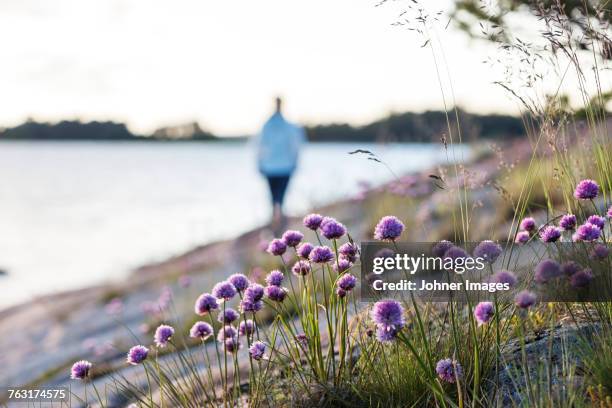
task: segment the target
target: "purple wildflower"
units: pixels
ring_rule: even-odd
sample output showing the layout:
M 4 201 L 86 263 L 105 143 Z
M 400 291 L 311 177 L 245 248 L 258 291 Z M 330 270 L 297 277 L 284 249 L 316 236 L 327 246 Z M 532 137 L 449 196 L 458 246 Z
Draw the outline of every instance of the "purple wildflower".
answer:
M 249 351 L 250 356 L 255 360 L 261 360 L 264 356 L 264 352 L 265 354 L 266 347 L 264 343 L 260 341 L 256 341 L 250 346 Z
M 343 275 L 337 280 L 337 286 L 342 289 L 346 291 L 350 291 L 355 287 L 357 282 L 357 278 L 354 276 L 348 273 L 347 273 Z
M 521 221 L 520 225 L 520 229 L 525 230 L 523 231 L 534 232 L 536 229 L 536 224 L 535 220 L 531 217 L 526 217 Z
M 405 325 L 404 314 L 404 310 L 399 302 L 392 300 L 385 300 L 383 301 L 376 302 L 370 313 L 371 318 L 378 326 L 387 331 L 395 329 L 400 330 Z
M 309 262 L 303 260 L 299 260 L 293 265 L 292 269 L 292 273 L 297 276 L 305 276 L 309 274 L 311 270 L 311 267 Z
M 199 321 L 194 324 L 190 330 L 190 337 L 194 338 L 198 338 L 202 340 L 205 340 L 213 334 L 213 329 L 211 325 L 205 322 Z
M 575 288 L 583 288 L 589 285 L 589 284 L 593 279 L 593 275 L 591 269 L 587 268 L 577 272 L 571 276 L 570 280 L 570 284 Z
M 320 226 L 323 236 L 328 239 L 338 239 L 342 237 L 342 236 L 346 234 L 346 230 L 345 226 L 333 218 L 329 217 L 325 217 L 322 222 Z
M 252 302 L 256 302 L 261 300 L 263 298 L 264 294 L 264 287 L 261 285 L 256 283 L 252 283 L 245 291 L 245 293 L 244 298 L 247 299 Z
M 228 279 L 228 280 L 236 289 L 239 293 L 243 292 L 249 285 L 250 283 L 249 279 L 243 274 L 238 273 L 231 275 Z
M 296 247 L 301 242 L 304 237 L 304 236 L 301 232 L 294 230 L 289 230 L 282 234 L 282 239 L 287 246 L 292 247 Z
M 227 281 L 223 281 L 216 284 L 213 288 L 212 292 L 214 296 L 218 299 L 222 299 L 227 301 L 233 298 L 237 293 L 236 289 L 233 284 Z
M 155 344 L 159 347 L 165 347 L 174 334 L 174 328 L 170 326 L 166 325 L 160 325 L 156 330 L 154 336 L 154 340 Z
M 519 244 L 520 245 L 524 244 L 528 242 L 530 238 L 530 236 L 529 232 L 525 231 L 519 231 L 516 235 L 515 239 L 515 243 Z
M 239 333 L 241 336 L 250 335 L 254 333 L 255 331 L 255 324 L 253 320 L 249 319 L 248 320 L 242 321 L 240 322 L 239 327 Z
M 356 261 L 358 252 L 358 246 L 350 242 L 347 242 L 339 247 L 338 251 L 341 257 L 344 258 L 353 263 Z
M 607 211 L 607 216 L 610 218 L 612 218 L 612 205 Z
M 556 242 L 561 236 L 561 230 L 558 228 L 554 226 L 546 226 L 542 228 L 541 228 L 539 232 L 540 237 L 543 242 L 549 243 Z
M 511 287 L 515 286 L 517 282 L 517 278 L 515 274 L 509 271 L 503 270 L 501 270 L 493 275 L 493 281 L 497 283 L 507 284 Z
M 540 229 L 540 239 L 545 242 L 554 242 L 558 241 L 561 236 L 561 230 L 555 226 L 549 225 Z
M 308 347 L 308 338 L 305 333 L 300 333 L 296 335 L 296 343 L 302 347 L 303 348 Z
M 561 265 L 561 272 L 568 277 L 573 275 L 582 269 L 580 265 L 577 263 L 573 261 L 567 261 Z
M 267 297 L 270 299 L 277 302 L 282 302 L 285 298 L 287 294 L 287 293 L 286 289 L 278 286 L 269 286 L 265 289 Z
M 545 259 L 538 264 L 535 269 L 535 281 L 539 283 L 545 283 L 552 279 L 557 277 L 561 275 L 561 270 L 560 266 L 556 261 L 549 259 Z
M 451 241 L 445 240 L 441 240 L 434 245 L 432 249 L 432 255 L 439 258 L 443 257 L 447 250 L 454 246 L 454 245 Z
M 484 240 L 477 245 L 473 252 L 473 255 L 478 258 L 479 257 L 490 263 L 494 263 L 499 256 L 502 252 L 502 249 L 500 245 L 490 240 Z
M 269 244 L 266 250 L 266 251 L 272 255 L 279 256 L 283 255 L 286 251 L 287 247 L 286 243 L 283 240 L 279 239 L 273 239 Z
M 192 278 L 188 275 L 183 275 L 179 277 L 178 281 L 179 285 L 183 288 L 188 288 L 192 283 Z
M 378 223 L 375 228 L 374 234 L 374 238 L 378 240 L 384 240 L 395 241 L 402 233 L 405 227 L 403 223 L 395 216 L 384 216 Z
M 75 362 L 72 366 L 71 371 L 71 379 L 86 379 L 89 375 L 92 366 L 91 362 L 84 360 Z
M 240 309 L 243 313 L 252 312 L 250 313 L 255 313 L 259 311 L 263 308 L 263 301 L 260 300 L 254 301 L 250 299 L 245 297 L 241 302 L 240 305 Z
M 195 303 L 195 313 L 199 315 L 204 315 L 211 312 L 212 310 L 216 310 L 219 306 L 217 302 L 217 298 L 208 293 L 204 293 L 198 297 Z
M 304 259 L 308 259 L 309 255 L 313 248 L 313 245 L 307 242 L 300 244 L 297 248 L 297 252 L 298 256 Z
M 316 246 L 311 252 L 309 256 L 310 261 L 314 263 L 327 263 L 332 260 L 334 256 L 332 251 L 329 247 L 325 246 Z
M 237 337 L 238 333 L 234 327 L 230 325 L 225 325 L 224 327 L 220 329 L 217 335 L 217 340 L 220 342 L 224 342 L 226 339 L 233 338 Z
M 600 229 L 603 230 L 605 226 L 605 218 L 598 215 L 590 215 L 592 216 L 588 217 L 587 222 L 596 226 Z
M 520 292 L 515 296 L 515 304 L 520 308 L 524 309 L 528 308 L 532 306 L 536 303 L 536 298 L 535 294 L 529 291 L 525 290 Z
M 338 259 L 336 263 L 334 263 L 333 268 L 337 273 L 342 273 L 346 271 L 352 267 L 352 263 L 347 259 L 342 257 Z
M 605 259 L 609 256 L 610 252 L 608 247 L 604 244 L 596 244 L 593 249 L 592 253 L 592 257 L 595 259 L 599 259 L 600 260 Z
M 306 216 L 303 220 L 303 225 L 307 228 L 313 230 L 317 230 L 320 226 L 323 220 L 323 216 L 319 214 L 314 213 Z
M 565 214 L 561 219 L 559 223 L 559 225 L 563 230 L 568 231 L 572 230 L 576 227 L 577 223 L 577 220 L 575 215 L 571 214 Z
M 239 318 L 239 313 L 233 309 L 231 308 L 227 308 L 219 314 L 217 320 L 221 323 L 229 324 L 233 322 Z
M 447 250 L 444 255 L 444 259 L 459 259 L 468 258 L 468 255 L 466 251 L 461 248 L 456 246 L 453 246 Z
M 284 276 L 282 272 L 278 270 L 272 270 L 268 275 L 266 278 L 266 283 L 270 286 L 281 286 Z
M 230 338 L 226 338 L 224 341 L 224 348 L 227 353 L 237 353 L 241 346 L 241 344 L 237 337 L 232 337 Z
M 128 351 L 127 356 L 127 362 L 132 365 L 137 365 L 143 362 L 147 358 L 149 350 L 145 347 L 141 345 L 138 345 L 133 347 Z
M 579 182 L 575 189 L 574 196 L 578 199 L 584 200 L 588 200 L 593 199 L 597 197 L 599 192 L 599 188 L 598 184 L 594 181 L 589 179 L 586 179 Z
M 338 287 L 337 289 L 336 287 L 336 294 L 339 298 L 343 298 L 348 294 L 346 290 L 343 289 Z
M 391 342 L 395 340 L 399 331 L 398 329 L 390 328 L 385 329 L 385 328 L 381 326 L 377 326 L 376 329 L 376 337 L 379 342 L 384 343 Z
M 484 301 L 486 302 L 479 302 L 474 309 L 474 315 L 479 325 L 485 324 L 489 322 L 493 316 L 495 312 L 494 311 L 494 307 L 492 302 Z
M 577 228 L 576 232 L 573 235 L 573 241 L 577 242 L 578 241 L 594 241 L 599 238 L 601 233 L 601 229 L 595 225 L 589 223 L 585 223 Z
M 463 372 L 462 366 L 457 362 L 449 358 L 443 359 L 437 362 L 436 367 L 436 372 L 439 378 L 443 381 L 450 383 L 456 383 L 457 379 L 461 379 Z

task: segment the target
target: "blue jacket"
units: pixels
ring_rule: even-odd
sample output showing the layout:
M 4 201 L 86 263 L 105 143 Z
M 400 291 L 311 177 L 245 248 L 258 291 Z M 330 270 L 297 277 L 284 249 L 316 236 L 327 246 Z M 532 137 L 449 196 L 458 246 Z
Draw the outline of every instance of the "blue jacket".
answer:
M 306 140 L 304 129 L 299 126 L 286 121 L 279 111 L 270 117 L 263 127 L 257 139 L 257 159 L 259 171 L 265 176 L 280 176 L 289 175 L 296 169 L 301 144 Z

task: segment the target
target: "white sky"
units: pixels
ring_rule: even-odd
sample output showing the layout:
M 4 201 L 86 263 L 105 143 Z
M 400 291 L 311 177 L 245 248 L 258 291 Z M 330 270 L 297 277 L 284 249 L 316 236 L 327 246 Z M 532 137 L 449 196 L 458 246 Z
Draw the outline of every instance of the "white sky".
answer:
M 134 132 L 149 132 L 160 126 L 196 120 L 215 133 L 224 135 L 254 133 L 271 110 L 273 95 L 280 94 L 285 97 L 287 114 L 291 119 L 307 123 L 347 121 L 357 124 L 364 123 L 393 111 L 442 108 L 440 92 L 429 48 L 421 48 L 423 41 L 413 34 L 391 25 L 397 14 L 395 6 L 374 7 L 376 0 L 220 0 L 3 0 L 0 4 L 0 30 L 2 62 L 0 66 L 0 126 L 14 126 L 30 116 L 38 120 L 83 119 L 109 119 L 126 122 Z M 481 62 L 493 48 L 482 43 L 471 41 L 462 33 L 450 30 L 442 38 L 458 103 L 469 110 L 481 112 L 515 112 L 515 103 L 491 83 L 495 78 L 489 67 Z M 438 8 L 448 8 L 448 1 L 438 1 Z

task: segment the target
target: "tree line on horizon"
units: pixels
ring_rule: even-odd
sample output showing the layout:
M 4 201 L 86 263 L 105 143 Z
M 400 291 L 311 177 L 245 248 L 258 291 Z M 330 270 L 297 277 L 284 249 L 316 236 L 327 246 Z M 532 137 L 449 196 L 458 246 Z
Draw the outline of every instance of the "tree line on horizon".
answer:
M 457 127 L 455 113 L 448 115 L 442 111 L 428 111 L 421 113 L 410 112 L 394 114 L 362 126 L 355 126 L 345 123 L 305 126 L 309 142 L 439 142 L 447 136 L 449 123 L 455 134 Z M 112 141 L 177 141 L 181 140 L 204 141 L 228 140 L 202 129 L 196 121 L 182 125 L 159 128 L 150 135 L 138 135 L 131 132 L 125 124 L 109 121 L 100 121 L 82 122 L 77 120 L 52 123 L 38 122 L 31 119 L 17 126 L 0 130 L 0 140 L 89 140 Z M 472 114 L 458 109 L 460 129 L 464 140 L 510 138 L 524 135 L 523 119 L 514 116 L 494 114 L 484 115 Z

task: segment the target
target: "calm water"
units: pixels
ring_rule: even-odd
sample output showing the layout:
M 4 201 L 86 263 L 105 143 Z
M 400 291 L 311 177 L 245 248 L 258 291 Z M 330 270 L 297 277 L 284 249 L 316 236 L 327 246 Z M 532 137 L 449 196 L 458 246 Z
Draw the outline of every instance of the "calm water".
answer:
M 147 262 L 160 260 L 199 244 L 233 236 L 266 222 L 270 213 L 267 186 L 255 171 L 254 158 L 250 145 L 245 143 L 185 143 L 177 144 L 81 142 L 0 142 L 0 268 L 8 271 L 10 276 L 0 277 L 0 307 L 56 290 L 73 288 L 123 276 L 131 269 Z M 290 185 L 287 197 L 287 212 L 298 215 L 313 207 L 355 194 L 361 181 L 376 185 L 393 178 L 387 169 L 377 163 L 346 154 L 357 147 L 373 150 L 397 173 L 423 169 L 447 160 L 438 145 L 388 145 L 316 144 L 305 147 L 299 169 Z

